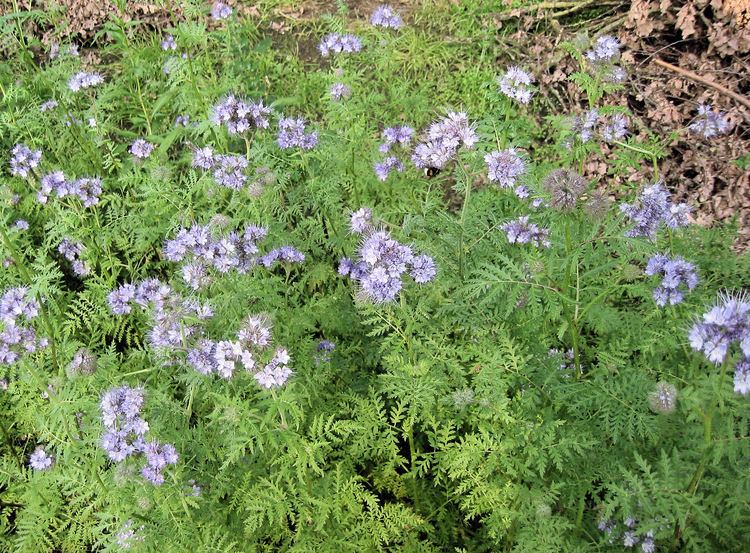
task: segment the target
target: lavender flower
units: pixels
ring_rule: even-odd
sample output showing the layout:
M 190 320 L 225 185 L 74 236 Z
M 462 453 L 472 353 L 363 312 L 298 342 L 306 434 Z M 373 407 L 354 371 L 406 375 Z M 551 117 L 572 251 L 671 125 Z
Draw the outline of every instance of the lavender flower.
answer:
M 37 199 L 41 204 L 46 204 L 49 196 L 54 192 L 58 198 L 64 198 L 68 196 L 76 196 L 83 203 L 84 207 L 90 207 L 99 203 L 99 196 L 102 191 L 101 180 L 97 178 L 81 178 L 71 182 L 67 180 L 60 170 L 42 177 L 40 189 L 37 195 Z
M 38 446 L 31 455 L 29 459 L 29 466 L 33 469 L 39 471 L 43 471 L 48 469 L 52 466 L 53 462 L 53 457 L 47 454 L 47 453 L 42 446 Z
M 57 101 L 53 99 L 46 101 L 42 104 L 40 106 L 40 112 L 45 112 L 53 110 L 59 105 Z
M 215 162 L 214 155 L 213 151 L 211 147 L 195 148 L 193 157 L 192 166 L 195 167 L 204 169 L 209 170 L 213 168 Z
M 213 171 L 212 175 L 216 184 L 235 190 L 240 190 L 245 186 L 247 179 L 245 172 L 248 166 L 248 161 L 244 156 L 238 155 L 217 155 L 212 158 L 213 164 Z
M 571 125 L 571 133 L 583 143 L 587 142 L 597 135 L 606 142 L 611 143 L 620 140 L 625 137 L 628 133 L 629 120 L 623 113 L 616 113 L 610 116 L 601 115 L 598 110 L 593 109 L 584 112 L 580 115 L 573 118 Z M 573 138 L 569 138 L 568 145 L 572 142 Z
M 419 255 L 412 258 L 409 273 L 417 284 L 422 284 L 432 281 L 436 274 L 436 267 L 433 259 L 427 255 Z
M 403 25 L 403 21 L 401 17 L 394 9 L 387 5 L 381 5 L 373 12 L 370 19 L 370 23 L 374 26 L 397 29 Z
M 143 525 L 136 531 L 133 527 L 133 521 L 128 519 L 115 536 L 117 545 L 123 549 L 129 549 L 136 543 L 143 542 L 145 538 L 137 533 L 144 529 Z
M 611 63 L 615 61 L 619 56 L 621 46 L 619 42 L 615 37 L 608 35 L 603 35 L 597 39 L 592 49 L 586 52 L 585 56 L 587 60 L 594 64 Z
M 404 168 L 404 164 L 395 156 L 388 156 L 383 161 L 379 162 L 374 165 L 374 170 L 379 180 L 385 182 L 392 170 L 396 170 L 398 172 L 403 172 Z
M 327 363 L 331 361 L 331 353 L 335 350 L 336 344 L 328 340 L 323 340 L 318 343 L 316 348 L 316 352 L 315 359 L 316 364 Z
M 281 149 L 287 149 L 297 147 L 306 150 L 312 149 L 317 145 L 318 137 L 318 132 L 305 133 L 306 124 L 302 117 L 293 118 L 293 117 L 286 118 L 282 117 L 279 122 L 279 130 L 277 140 L 278 144 Z
M 142 160 L 148 158 L 151 154 L 155 147 L 154 145 L 150 143 L 143 139 L 138 138 L 131 145 L 129 149 L 130 153 L 136 158 Z
M 498 78 L 498 82 L 500 90 L 504 95 L 523 104 L 528 104 L 533 96 L 533 90 L 531 86 L 534 78 L 528 73 L 516 66 L 511 66 L 506 69 L 505 73 Z
M 712 109 L 711 105 L 705 104 L 701 104 L 698 108 L 698 115 L 694 121 L 688 127 L 691 131 L 702 136 L 706 139 L 725 134 L 730 131 L 730 123 L 725 119 L 725 114 L 717 110 Z
M 584 143 L 588 142 L 595 134 L 597 125 L 599 121 L 599 113 L 597 109 L 592 109 L 585 112 L 581 115 L 573 118 L 571 131 Z
M 30 227 L 29 222 L 23 219 L 19 219 L 14 223 L 13 227 L 21 231 L 24 231 L 29 229 Z
M 329 93 L 333 101 L 340 101 L 343 97 L 343 99 L 347 99 L 351 96 L 352 92 L 350 87 L 343 83 L 337 82 L 330 86 Z
M 292 371 L 288 365 L 290 361 L 290 357 L 286 349 L 279 348 L 269 363 L 265 365 L 263 369 L 254 375 L 257 382 L 264 388 L 269 389 L 283 386 L 291 375 Z
M 230 17 L 232 13 L 232 9 L 227 5 L 219 1 L 215 1 L 212 6 L 211 13 L 211 18 L 217 21 L 226 19 Z
M 177 50 L 177 45 L 174 36 L 170 34 L 166 34 L 165 39 L 161 43 L 161 49 L 165 51 L 172 50 Z
M 361 234 L 371 228 L 372 223 L 373 213 L 371 209 L 364 207 L 351 214 L 351 220 L 350 224 L 351 232 L 355 234 Z
M 418 144 L 412 156 L 412 160 L 417 168 L 428 168 L 441 169 L 456 156 L 458 149 L 462 146 L 471 149 L 478 140 L 474 126 L 469 123 L 467 114 L 460 112 L 450 112 L 447 116 L 430 125 L 422 142 Z
M 268 117 L 271 113 L 271 109 L 264 105 L 262 101 L 257 102 L 245 100 L 229 94 L 214 106 L 211 117 L 211 121 L 216 125 L 224 125 L 231 135 L 242 134 L 254 128 L 259 129 L 266 129 L 270 126 Z
M 690 223 L 687 217 L 691 209 L 686 203 L 672 204 L 670 200 L 670 194 L 660 181 L 645 188 L 640 195 L 640 207 L 630 204 L 624 203 L 620 205 L 620 210 L 636 224 L 633 228 L 624 234 L 630 237 L 647 237 L 655 241 L 657 231 L 663 224 L 672 229 L 686 226 Z
M 658 306 L 663 307 L 668 303 L 672 305 L 680 303 L 684 298 L 684 292 L 679 285 L 684 285 L 688 290 L 692 290 L 698 284 L 698 278 L 694 265 L 680 257 L 670 258 L 661 254 L 656 254 L 649 261 L 645 270 L 645 275 L 652 276 L 660 273 L 664 275 L 661 283 L 653 292 L 653 296 Z
M 269 269 L 279 262 L 294 263 L 300 263 L 304 262 L 305 258 L 304 254 L 292 246 L 283 246 L 281 247 L 270 251 L 266 254 L 258 259 L 259 263 Z
M 71 91 L 75 92 L 102 84 L 104 80 L 103 76 L 96 72 L 91 73 L 85 72 L 78 72 L 72 76 L 68 82 L 68 87 Z
M 702 316 L 701 320 L 695 323 L 691 329 L 689 335 L 690 346 L 695 350 L 703 352 L 708 360 L 718 365 L 723 362 L 732 343 L 738 342 L 743 358 L 750 358 L 750 301 L 743 295 L 731 294 L 727 293 L 720 296 L 717 304 Z
M 384 141 L 379 148 L 380 153 L 388 153 L 393 145 L 398 144 L 404 146 L 410 144 L 414 134 L 414 129 L 408 126 L 397 126 L 384 129 L 383 133 Z
M 533 223 L 528 223 L 529 216 L 523 216 L 499 226 L 505 232 L 509 242 L 518 244 L 529 243 L 539 247 L 549 247 L 551 244 L 549 240 L 549 230 L 541 228 Z
M 48 341 L 44 338 L 38 338 L 34 329 L 30 324 L 39 312 L 40 306 L 36 301 L 28 297 L 28 289 L 24 287 L 7 289 L 0 298 L 0 318 L 2 322 L 0 334 L 0 365 L 4 364 L 9 365 L 14 363 L 20 359 L 23 354 L 35 352 L 39 349 L 46 347 Z
M 175 123 L 173 124 L 177 127 L 181 126 L 186 127 L 190 124 L 190 115 L 186 114 L 184 115 L 178 115 L 175 119 Z
M 328 57 L 332 54 L 345 53 L 351 53 L 358 52 L 363 48 L 360 40 L 357 36 L 350 34 L 330 33 L 324 37 L 319 44 L 318 48 L 323 57 Z
M 39 165 L 42 157 L 42 150 L 36 150 L 34 151 L 24 144 L 17 144 L 11 149 L 10 169 L 12 175 L 19 176 L 24 178 L 28 176 L 31 171 Z
M 734 384 L 734 391 L 744 396 L 750 394 L 750 356 L 746 356 L 735 365 Z
M 77 276 L 84 277 L 90 273 L 90 269 L 84 262 L 79 259 L 80 254 L 84 251 L 84 245 L 78 242 L 75 243 L 66 238 L 58 245 L 58 252 L 66 259 L 71 262 L 73 271 Z
M 268 317 L 264 315 L 252 315 L 246 318 L 237 334 L 238 339 L 241 343 L 255 348 L 264 349 L 270 346 L 272 335 L 272 326 Z
M 514 186 L 518 177 L 526 171 L 526 163 L 517 153 L 516 148 L 511 148 L 501 151 L 494 151 L 484 156 L 488 169 L 488 177 L 490 181 L 495 182 L 501 187 L 505 188 L 509 188 Z
M 607 142 L 612 142 L 623 139 L 627 135 L 629 122 L 626 116 L 619 113 L 613 115 L 611 119 L 605 121 L 601 129 L 602 138 Z
M 125 284 L 109 293 L 107 299 L 111 312 L 117 315 L 123 315 L 131 312 L 132 308 L 129 304 L 135 297 L 135 287 L 131 284 Z

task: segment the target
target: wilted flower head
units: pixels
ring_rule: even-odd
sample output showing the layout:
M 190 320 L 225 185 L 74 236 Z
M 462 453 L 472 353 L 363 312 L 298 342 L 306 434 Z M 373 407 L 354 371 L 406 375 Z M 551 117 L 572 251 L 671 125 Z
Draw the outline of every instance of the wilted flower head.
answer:
M 130 153 L 136 158 L 142 160 L 148 158 L 156 147 L 152 144 L 141 138 L 134 140 L 129 149 Z
M 711 105 L 705 104 L 701 104 L 698 108 L 698 115 L 693 122 L 689 125 L 689 129 L 695 133 L 701 135 L 705 138 L 710 138 L 728 133 L 730 129 L 730 123 L 725 119 L 725 114 L 717 110 L 712 109 Z
M 387 5 L 380 5 L 371 15 L 370 21 L 373 26 L 381 26 L 381 27 L 397 29 L 403 25 L 403 21 L 401 17 L 394 9 Z
M 544 189 L 550 194 L 551 198 L 550 203 L 552 207 L 562 210 L 570 210 L 574 209 L 579 197 L 585 192 L 586 186 L 586 181 L 574 171 L 570 169 L 559 168 L 554 170 L 546 176 L 543 182 Z
M 11 151 L 10 167 L 12 175 L 23 177 L 27 177 L 33 168 L 38 166 L 42 157 L 42 150 L 32 150 L 24 144 L 16 144 Z
M 96 371 L 97 365 L 97 358 L 91 351 L 86 348 L 81 348 L 75 353 L 74 357 L 68 366 L 68 374 L 74 376 L 79 374 L 86 375 L 91 375 Z
M 723 362 L 732 343 L 738 343 L 742 354 L 744 358 L 750 358 L 750 301 L 743 295 L 726 293 L 719 296 L 719 300 L 716 305 L 703 315 L 699 321 L 694 324 L 690 331 L 689 336 L 690 345 L 694 350 L 703 352 L 708 360 L 718 365 Z
M 456 409 L 461 410 L 465 409 L 472 404 L 475 400 L 475 392 L 470 388 L 462 388 L 464 389 L 455 390 L 451 395 L 451 400 Z
M 526 171 L 526 163 L 517 153 L 516 148 L 510 148 L 500 151 L 494 151 L 488 154 L 484 157 L 488 170 L 488 177 L 490 181 L 495 182 L 502 188 L 509 188 L 514 186 L 518 177 Z
M 220 1 L 215 1 L 212 6 L 211 13 L 211 18 L 217 21 L 229 18 L 232 13 L 232 8 Z
M 500 90 L 506 96 L 523 104 L 528 104 L 533 96 L 533 91 L 532 87 L 533 77 L 528 73 L 516 66 L 511 66 L 506 69 L 505 73 L 498 78 L 498 82 Z
M 674 205 L 670 200 L 670 194 L 661 182 L 645 187 L 639 198 L 640 206 L 624 203 L 620 205 L 620 210 L 636 224 L 633 228 L 624 234 L 630 237 L 647 237 L 654 240 L 657 232 L 662 225 L 672 229 L 686 226 L 690 223 L 687 217 L 691 210 L 690 206 L 684 203 Z
M 42 446 L 38 446 L 31 455 L 29 459 L 29 466 L 33 469 L 39 471 L 47 470 L 52 466 L 53 460 L 52 456 L 48 455 Z
M 289 118 L 282 117 L 279 122 L 279 130 L 277 138 L 277 143 L 281 149 L 288 149 L 296 147 L 306 150 L 312 149 L 317 145 L 318 137 L 317 131 L 310 133 L 305 133 L 306 123 L 302 117 L 287 117 Z
M 645 270 L 645 275 L 652 276 L 658 274 L 664 274 L 661 284 L 653 291 L 653 296 L 657 304 L 662 307 L 668 303 L 673 305 L 680 303 L 684 297 L 684 290 L 680 288 L 681 284 L 689 290 L 694 289 L 699 280 L 694 265 L 678 256 L 671 259 L 665 255 L 656 254 L 649 261 Z
M 350 87 L 343 83 L 337 82 L 332 84 L 329 90 L 329 94 L 334 101 L 338 101 L 344 98 L 349 98 L 352 92 Z
M 677 391 L 674 385 L 663 381 L 661 381 L 656 384 L 654 390 L 648 394 L 648 400 L 650 408 L 654 413 L 661 414 L 669 414 L 673 412 L 676 405 Z
M 81 71 L 73 75 L 68 82 L 68 87 L 71 91 L 76 92 L 81 91 L 79 90 L 96 86 L 104 82 L 104 79 L 102 75 L 96 72 L 90 73 Z
M 585 56 L 590 62 L 595 64 L 606 63 L 612 63 L 616 61 L 619 56 L 619 51 L 621 46 L 619 42 L 615 37 L 608 35 L 603 35 L 598 38 L 592 48 L 592 49 L 586 52 Z
M 499 226 L 506 234 L 507 238 L 510 243 L 519 243 L 517 244 L 529 243 L 539 247 L 549 247 L 551 244 L 549 240 L 549 230 L 540 228 L 538 225 L 529 222 L 529 216 L 523 216 Z
M 585 210 L 590 216 L 598 218 L 602 217 L 607 213 L 612 202 L 609 197 L 604 191 L 598 189 L 592 191 L 589 196 L 589 198 L 584 207 Z
M 249 101 L 237 97 L 232 94 L 229 94 L 213 107 L 211 117 L 211 121 L 216 125 L 224 125 L 231 135 L 242 134 L 254 128 L 261 129 L 266 129 L 270 126 L 268 117 L 272 110 L 261 102 Z
M 324 37 L 319 44 L 318 48 L 324 58 L 332 54 L 342 53 L 350 53 L 359 52 L 362 47 L 360 39 L 357 36 L 350 34 L 330 33 Z

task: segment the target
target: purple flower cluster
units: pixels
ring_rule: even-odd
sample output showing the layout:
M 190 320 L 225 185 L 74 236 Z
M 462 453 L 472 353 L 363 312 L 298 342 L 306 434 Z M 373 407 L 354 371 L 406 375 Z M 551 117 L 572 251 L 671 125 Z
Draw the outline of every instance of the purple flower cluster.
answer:
M 287 149 L 297 147 L 305 150 L 309 150 L 315 147 L 318 141 L 318 132 L 305 133 L 306 123 L 302 117 L 282 117 L 279 122 L 279 129 L 277 139 L 277 143 L 281 149 Z
M 375 163 L 374 168 L 376 175 L 380 181 L 385 182 L 387 179 L 391 171 L 395 170 L 402 173 L 405 167 L 402 161 L 401 161 L 395 156 L 388 156 L 379 162 Z
M 58 103 L 55 99 L 51 99 L 47 101 L 46 101 L 40 105 L 40 112 L 45 112 L 53 110 L 58 107 Z
M 615 37 L 608 35 L 603 35 L 598 38 L 591 49 L 585 53 L 585 56 L 588 61 L 594 64 L 607 64 L 616 62 L 619 57 L 621 45 Z
M 38 446 L 30 456 L 29 461 L 29 465 L 33 470 L 42 471 L 49 469 L 53 463 L 53 457 L 46 452 L 42 446 Z
M 246 185 L 248 178 L 246 171 L 249 165 L 248 161 L 244 156 L 232 154 L 215 154 L 210 147 L 195 148 L 192 166 L 207 170 L 211 170 L 214 181 L 219 185 L 234 190 L 240 190 Z
M 290 356 L 285 348 L 278 348 L 271 360 L 265 365 L 263 369 L 256 373 L 254 376 L 259 385 L 267 389 L 278 387 L 284 385 L 293 372 L 288 365 L 290 361 Z
M 374 26 L 397 29 L 403 26 L 403 21 L 401 17 L 393 8 L 388 5 L 381 5 L 373 12 L 370 19 L 370 23 Z
M 502 188 L 509 188 L 515 186 L 517 180 L 526 170 L 526 163 L 517 153 L 516 148 L 509 148 L 501 151 L 494 151 L 485 155 L 484 159 L 487 165 L 488 171 L 488 177 L 490 181 L 495 182 Z
M 522 216 L 514 220 L 508 221 L 499 227 L 505 232 L 509 242 L 520 244 L 529 243 L 539 247 L 549 247 L 551 244 L 549 240 L 549 230 L 541 228 L 537 225 L 529 222 L 529 216 Z
M 725 134 L 730 131 L 730 123 L 725 119 L 725 114 L 717 110 L 712 109 L 711 105 L 701 104 L 698 108 L 698 115 L 688 128 L 693 132 L 702 136 L 706 139 Z
M 640 206 L 624 203 L 620 205 L 620 210 L 632 220 L 636 225 L 624 234 L 629 237 L 647 237 L 655 241 L 657 232 L 662 224 L 672 229 L 689 225 L 688 215 L 692 211 L 687 203 L 673 204 L 670 200 L 670 194 L 661 182 L 645 187 L 639 198 Z
M 32 150 L 24 144 L 16 144 L 11 151 L 10 167 L 11 173 L 13 176 L 27 177 L 33 169 L 39 165 L 42 157 L 42 150 Z
M 68 238 L 64 238 L 58 246 L 58 252 L 67 260 L 71 263 L 72 270 L 77 276 L 82 277 L 88 276 L 90 273 L 90 269 L 86 263 L 79 258 L 84 249 L 84 245 L 79 242 L 71 242 Z
M 623 138 L 627 135 L 629 122 L 627 117 L 624 114 L 618 113 L 608 116 L 601 115 L 597 109 L 591 109 L 572 119 L 571 126 L 571 133 L 582 142 L 586 143 L 595 136 L 599 136 L 606 142 L 610 143 Z M 572 139 L 567 142 L 570 147 Z
M 331 360 L 331 354 L 335 349 L 336 345 L 331 341 L 327 340 L 323 340 L 318 343 L 316 348 L 315 359 L 315 364 L 325 363 L 329 363 Z
M 411 127 L 405 126 L 387 127 L 383 132 L 384 141 L 379 147 L 379 151 L 384 154 L 389 153 L 394 146 L 400 146 L 405 148 L 410 144 L 413 137 L 414 131 Z M 375 163 L 374 168 L 376 175 L 380 181 L 385 182 L 391 171 L 403 172 L 405 167 L 402 161 L 394 155 L 390 155 Z
M 332 54 L 345 53 L 351 53 L 358 52 L 363 48 L 360 40 L 357 36 L 350 34 L 330 33 L 324 37 L 319 44 L 318 48 L 324 58 Z
M 143 542 L 145 538 L 141 535 L 137 533 L 143 530 L 145 526 L 141 525 L 136 531 L 133 526 L 133 520 L 127 520 L 116 534 L 116 542 L 119 547 L 123 549 L 129 549 L 136 543 Z
M 177 127 L 181 126 L 186 127 L 190 124 L 190 117 L 189 113 L 184 115 L 178 115 L 175 119 L 175 123 L 173 124 Z
M 81 71 L 74 74 L 68 81 L 68 87 L 71 91 L 76 92 L 80 91 L 80 90 L 96 86 L 103 83 L 104 79 L 102 75 L 96 72 L 90 73 Z
M 335 82 L 329 89 L 329 93 L 333 101 L 340 101 L 343 97 L 343 99 L 347 99 L 351 96 L 352 92 L 350 87 L 345 84 L 340 82 Z
M 255 102 L 242 99 L 237 97 L 232 94 L 229 94 L 213 107 L 211 117 L 211 121 L 216 125 L 225 125 L 230 135 L 242 134 L 254 128 L 261 129 L 266 129 L 270 126 L 268 117 L 271 113 L 271 109 L 264 105 L 262 101 Z
M 642 553 L 656 553 L 656 544 L 654 540 L 654 532 L 650 530 L 645 532 L 638 532 L 638 521 L 631 517 L 627 517 L 624 522 L 624 528 L 618 528 L 618 524 L 613 520 L 601 520 L 598 525 L 599 530 L 605 533 L 611 543 L 621 539 L 623 547 L 631 548 L 639 544 Z
M 174 36 L 170 34 L 166 34 L 165 39 L 161 43 L 161 49 L 165 51 L 172 50 L 177 50 L 177 45 Z
M 432 258 L 426 255 L 414 255 L 411 248 L 396 241 L 387 231 L 374 229 L 370 227 L 358 250 L 359 259 L 355 262 L 347 258 L 341 259 L 338 270 L 340 275 L 349 277 L 359 284 L 362 296 L 376 303 L 385 303 L 395 300 L 403 286 L 402 277 L 408 271 L 416 283 L 423 284 L 432 280 L 436 274 L 436 267 Z
M 718 365 L 723 363 L 732 344 L 737 342 L 742 358 L 735 364 L 735 391 L 744 395 L 750 392 L 750 300 L 745 296 L 739 295 L 725 294 L 720 297 L 718 304 L 705 313 L 699 321 L 694 324 L 690 331 L 689 336 L 690 345 L 694 350 L 703 352 L 708 360 Z
M 681 284 L 689 290 L 693 290 L 699 281 L 695 266 L 681 257 L 670 258 L 666 255 L 656 254 L 649 260 L 645 271 L 645 275 L 652 276 L 662 273 L 663 277 L 661 284 L 654 289 L 653 296 L 658 306 L 663 307 L 668 303 L 674 305 L 684 301 L 684 290 L 679 288 Z
M 456 156 L 458 149 L 462 146 L 471 149 L 478 140 L 474 125 L 470 124 L 467 114 L 462 112 L 450 112 L 445 117 L 429 126 L 422 141 L 416 147 L 411 159 L 417 168 L 428 168 L 441 169 Z
M 99 203 L 99 196 L 102 191 L 101 180 L 98 178 L 90 178 L 86 177 L 71 181 L 67 180 L 62 171 L 56 171 L 42 177 L 40 189 L 37 194 L 37 198 L 40 203 L 46 204 L 50 195 L 54 192 L 58 198 L 64 198 L 68 196 L 74 196 L 78 197 L 85 207 L 90 207 Z
M 165 481 L 162 472 L 166 467 L 177 463 L 179 456 L 172 444 L 162 444 L 154 440 L 146 442 L 145 435 L 149 429 L 149 425 L 141 416 L 144 399 L 143 389 L 125 385 L 108 390 L 103 396 L 100 405 L 103 424 L 106 429 L 101 441 L 102 447 L 112 461 L 118 463 L 134 455 L 143 454 L 147 462 L 140 472 L 144 478 L 157 486 Z
M 211 13 L 211 18 L 217 21 L 226 19 L 230 17 L 232 13 L 231 7 L 219 1 L 215 1 L 212 6 Z
M 372 228 L 373 211 L 369 208 L 364 207 L 352 213 L 350 223 L 351 232 L 355 234 L 361 234 Z
M 212 267 L 221 273 L 226 273 L 232 270 L 244 275 L 259 264 L 269 269 L 279 262 L 302 263 L 305 258 L 303 254 L 291 246 L 284 246 L 270 251 L 264 255 L 260 255 L 259 243 L 267 236 L 267 228 L 250 225 L 246 226 L 241 234 L 234 230 L 223 236 L 214 237 L 210 226 L 195 225 L 188 229 L 180 229 L 174 239 L 165 241 L 164 252 L 167 259 L 174 262 L 179 262 L 187 259 L 188 263 L 182 267 L 183 278 L 188 286 L 196 290 L 204 287 L 211 281 L 207 268 Z
M 23 353 L 33 353 L 39 349 L 46 347 L 48 342 L 46 338 L 38 339 L 35 331 L 29 323 L 39 314 L 39 304 L 34 300 L 28 298 L 28 289 L 23 287 L 7 289 L 0 299 L 0 318 L 3 328 L 0 334 L 0 363 L 9 365 L 15 363 Z
M 532 87 L 533 77 L 527 72 L 516 66 L 511 66 L 506 69 L 505 73 L 498 78 L 498 83 L 500 91 L 506 96 L 523 104 L 528 104 L 533 96 L 533 91 Z
M 130 147 L 129 151 L 136 159 L 141 160 L 148 158 L 156 147 L 152 144 L 141 138 L 134 140 Z

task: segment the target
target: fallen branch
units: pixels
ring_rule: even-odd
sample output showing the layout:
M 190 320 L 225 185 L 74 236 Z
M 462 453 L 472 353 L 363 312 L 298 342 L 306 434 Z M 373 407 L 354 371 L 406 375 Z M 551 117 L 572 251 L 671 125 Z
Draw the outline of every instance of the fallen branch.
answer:
M 716 90 L 730 97 L 750 110 L 750 100 L 743 96 L 719 84 L 698 75 L 692 72 L 673 65 L 658 58 L 653 58 L 653 62 L 657 65 L 684 76 L 696 82 L 703 84 Z M 748 116 L 743 114 L 743 115 L 748 120 Z
M 528 13 L 537 12 L 543 10 L 552 10 L 563 9 L 564 11 L 553 14 L 553 17 L 557 17 L 571 13 L 595 3 L 598 0 L 580 0 L 578 1 L 564 1 L 542 2 L 538 4 L 512 9 L 506 12 L 501 13 L 497 15 L 497 19 L 501 21 L 521 16 Z M 599 6 L 612 5 L 621 4 L 620 0 L 606 0 L 597 2 Z

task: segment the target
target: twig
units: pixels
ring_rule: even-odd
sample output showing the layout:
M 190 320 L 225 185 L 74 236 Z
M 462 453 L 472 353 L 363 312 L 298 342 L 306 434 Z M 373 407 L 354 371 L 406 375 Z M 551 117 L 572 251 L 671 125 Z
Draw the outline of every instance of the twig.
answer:
M 543 10 L 549 10 L 564 9 L 565 11 L 554 16 L 564 15 L 593 4 L 597 0 L 584 0 L 582 1 L 562 1 L 544 2 L 537 4 L 514 9 L 498 14 L 498 20 L 502 21 L 523 15 L 527 13 L 536 12 Z M 619 0 L 606 0 L 598 5 L 607 5 L 620 4 Z
M 692 72 L 673 65 L 658 58 L 654 58 L 653 61 L 655 64 L 684 76 L 696 82 L 703 84 L 716 90 L 732 98 L 750 110 L 750 100 L 743 96 L 719 84 L 698 75 Z M 742 114 L 746 119 L 750 120 L 747 115 Z

